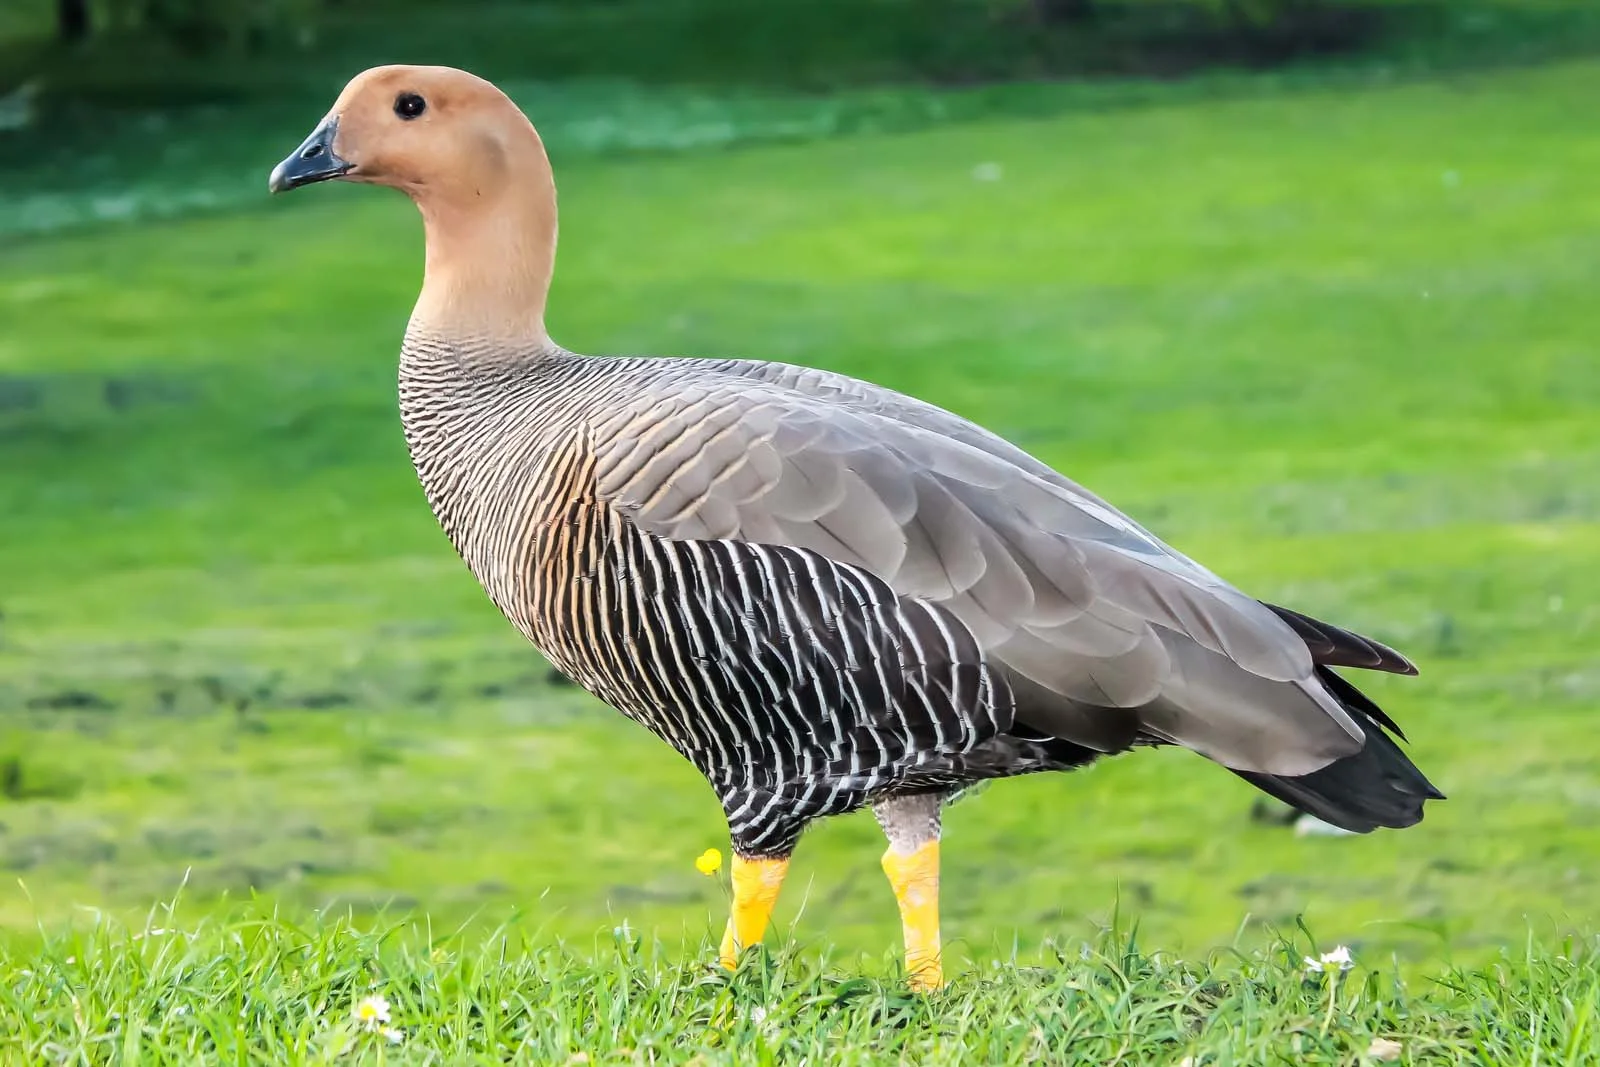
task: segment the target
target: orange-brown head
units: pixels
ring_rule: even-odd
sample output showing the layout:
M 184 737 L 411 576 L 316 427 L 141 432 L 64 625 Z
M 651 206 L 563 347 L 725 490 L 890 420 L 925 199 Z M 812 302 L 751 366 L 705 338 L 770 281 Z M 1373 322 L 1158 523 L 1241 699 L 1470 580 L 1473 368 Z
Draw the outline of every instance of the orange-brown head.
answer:
M 554 182 L 543 145 L 527 118 L 503 92 L 486 80 L 454 68 L 398 65 L 373 68 L 352 78 L 327 115 L 305 142 L 272 171 L 268 188 L 277 193 L 334 178 L 390 186 L 403 190 L 422 211 L 427 233 L 427 274 L 413 324 L 438 332 L 526 341 L 533 332 L 542 340 L 544 303 L 552 269 L 557 227 Z

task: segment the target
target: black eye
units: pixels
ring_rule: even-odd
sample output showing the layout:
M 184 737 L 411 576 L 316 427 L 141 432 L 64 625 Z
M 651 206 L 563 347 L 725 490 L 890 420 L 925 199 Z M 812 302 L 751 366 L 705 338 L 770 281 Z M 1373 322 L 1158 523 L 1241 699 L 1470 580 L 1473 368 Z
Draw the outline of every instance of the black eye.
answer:
M 405 120 L 412 120 L 423 114 L 427 105 L 423 97 L 416 93 L 401 93 L 395 100 L 394 109 L 396 115 Z

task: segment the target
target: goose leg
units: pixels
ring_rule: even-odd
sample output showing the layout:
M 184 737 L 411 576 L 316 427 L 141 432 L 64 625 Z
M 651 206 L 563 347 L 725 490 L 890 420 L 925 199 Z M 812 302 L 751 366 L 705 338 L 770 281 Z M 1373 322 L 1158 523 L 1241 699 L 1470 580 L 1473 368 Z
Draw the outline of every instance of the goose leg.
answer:
M 873 805 L 874 813 L 890 842 L 881 864 L 894 890 L 901 914 L 905 945 L 906 970 L 911 988 L 919 992 L 935 991 L 944 985 L 938 907 L 941 794 L 922 794 L 889 798 Z
M 732 860 L 731 877 L 733 899 L 730 916 L 720 948 L 720 961 L 725 968 L 735 969 L 740 950 L 761 942 L 780 891 L 789 863 L 789 857 L 748 858 L 735 853 Z

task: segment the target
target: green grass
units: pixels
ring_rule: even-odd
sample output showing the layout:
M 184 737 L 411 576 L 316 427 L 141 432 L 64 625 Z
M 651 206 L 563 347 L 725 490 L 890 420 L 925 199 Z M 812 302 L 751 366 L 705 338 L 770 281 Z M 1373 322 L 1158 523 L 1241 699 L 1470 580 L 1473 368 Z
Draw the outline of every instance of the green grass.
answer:
M 302 41 L 278 40 L 246 55 L 223 47 L 184 54 L 147 37 L 107 32 L 67 51 L 42 44 L 50 14 L 44 1 L 0 15 L 0 98 L 22 81 L 38 86 L 37 122 L 23 132 L 0 131 L 0 238 L 240 208 L 257 200 L 273 156 L 263 146 L 302 137 L 307 114 L 318 114 L 350 75 L 377 62 L 416 61 L 464 65 L 507 86 L 563 157 L 671 152 L 921 129 L 958 121 L 1258 95 L 1264 91 L 1356 89 L 1461 70 L 1514 66 L 1563 57 L 1600 55 L 1600 6 L 1556 0 L 1358 0 L 1362 12 L 1320 50 L 1256 56 L 1235 30 L 1218 30 L 1218 0 L 1102 0 L 1097 21 L 1042 30 L 1019 13 L 1028 0 L 578 0 L 462 0 L 446 4 L 354 0 L 329 7 Z
M 794 145 L 620 160 L 557 152 L 564 225 L 551 329 L 577 350 L 765 357 L 820 364 L 918 393 L 989 424 L 1109 497 L 1249 592 L 1370 632 L 1415 656 L 1422 678 L 1369 680 L 1413 738 L 1413 756 L 1451 796 L 1418 829 L 1357 839 L 1303 838 L 1249 820 L 1250 788 L 1185 752 L 1140 753 L 1079 774 L 999 783 L 949 812 L 944 908 L 954 971 L 1016 960 L 1047 970 L 1012 985 L 964 985 L 947 1007 L 910 1009 L 875 987 L 839 1015 L 810 1002 L 899 938 L 870 817 L 835 820 L 805 838 L 778 916 L 801 942 L 789 996 L 800 1042 L 871 1030 L 913 1048 L 982 1013 L 1007 1047 L 1047 1010 L 1047 1040 L 1120 980 L 1111 962 L 1059 964 L 1041 945 L 1092 943 L 1116 906 L 1137 917 L 1142 945 L 1196 959 L 1213 946 L 1239 944 L 1247 962 L 1217 964 L 1224 1025 L 1193 1034 L 1180 963 L 1146 961 L 1093 1038 L 1181 1058 L 1191 1039 L 1227 1062 L 1259 1062 L 1287 1024 L 1337 1063 L 1371 1033 L 1421 1033 L 1442 1058 L 1482 1040 L 1514 1062 L 1580 1062 L 1593 1028 L 1594 965 L 1570 981 L 1552 947 L 1448 987 L 1383 985 L 1322 1036 L 1319 993 L 1251 954 L 1304 913 L 1319 936 L 1418 975 L 1485 964 L 1509 947 L 1594 929 L 1600 869 L 1600 770 L 1592 759 L 1600 604 L 1600 369 L 1592 349 L 1600 326 L 1600 132 L 1572 120 L 1600 90 L 1600 63 L 1386 88 L 1186 102 Z M 415 938 L 392 995 L 444 1056 L 490 1040 L 462 970 L 489 971 L 482 932 L 516 910 L 534 951 L 481 980 L 523 990 L 510 1045 L 537 1030 L 644 987 L 638 1009 L 591 1047 L 644 1048 L 648 1029 L 685 1059 L 717 1037 L 720 988 L 693 986 L 724 901 L 690 861 L 724 836 L 710 792 L 661 745 L 575 691 L 549 687 L 542 663 L 491 609 L 431 521 L 405 457 L 394 410 L 394 354 L 419 274 L 421 233 L 409 205 L 371 190 L 322 188 L 203 219 L 94 229 L 0 245 L 0 850 L 4 1001 L 33 1051 L 115 1030 L 108 1057 L 135 1034 L 108 1015 L 151 1019 L 178 995 L 211 1012 L 220 1056 L 267 1031 L 315 1059 L 333 1047 L 278 960 L 309 940 L 337 1023 L 378 939 L 312 921 L 313 913 L 411 913 L 467 930 L 431 972 Z M 113 939 L 81 979 L 108 991 L 74 1016 L 58 930 L 85 907 L 138 915 L 188 881 L 171 923 L 199 933 L 158 962 Z M 621 922 L 675 947 L 638 965 L 592 960 L 586 946 Z M 189 1028 L 155 1022 L 143 1039 L 181 1049 Z M 259 144 L 263 172 L 293 142 Z M 279 908 L 285 925 L 250 926 L 261 908 Z M 1415 1030 L 1383 1013 L 1418 1004 Z
M 829 1064 L 1015 1064 L 1048 1063 L 1228 1065 L 1397 1063 L 1590 1064 L 1600 1062 L 1600 965 L 1593 946 L 1571 941 L 1555 952 L 1524 946 L 1477 970 L 1450 969 L 1433 983 L 1403 983 L 1379 960 L 1342 974 L 1308 974 L 1301 954 L 1317 950 L 1302 936 L 1255 955 L 1220 953 L 1200 963 L 1144 951 L 1134 937 L 1116 931 L 1037 962 L 1000 961 L 932 998 L 910 997 L 899 983 L 860 977 L 859 961 L 753 953 L 732 977 L 713 964 L 711 943 L 662 946 L 620 930 L 578 951 L 510 927 L 481 937 L 405 925 L 296 924 L 266 913 L 232 923 L 174 927 L 158 912 L 131 930 L 97 922 L 26 957 L 0 957 L 0 1051 L 12 1062 L 187 1064 L 201 1059 L 240 1063 Z M 356 1007 L 381 997 L 388 1023 L 358 1023 Z

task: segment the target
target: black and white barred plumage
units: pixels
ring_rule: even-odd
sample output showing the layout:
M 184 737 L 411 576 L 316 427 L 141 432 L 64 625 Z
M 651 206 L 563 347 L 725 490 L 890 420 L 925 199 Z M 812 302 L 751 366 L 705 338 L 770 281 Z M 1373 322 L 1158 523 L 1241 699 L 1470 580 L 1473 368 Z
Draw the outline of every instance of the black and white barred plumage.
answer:
M 725 807 L 736 850 L 746 855 L 787 855 L 806 822 L 891 796 L 951 792 L 978 780 L 1076 766 L 1139 743 L 1184 743 L 1316 813 L 1359 829 L 1413 823 L 1432 788 L 1384 736 L 1375 717 L 1326 680 L 1331 663 L 1409 671 L 1404 658 L 1379 644 L 1244 597 L 1079 486 L 997 437 L 941 409 L 829 372 L 759 362 L 584 358 L 550 347 L 524 353 L 487 340 L 443 339 L 415 326 L 406 339 L 400 377 L 402 416 L 416 469 L 440 523 L 496 604 L 560 671 L 670 744 L 704 774 Z M 1353 805 L 1347 779 L 1374 793 Z M 1339 789 L 1318 785 L 1338 768 Z

